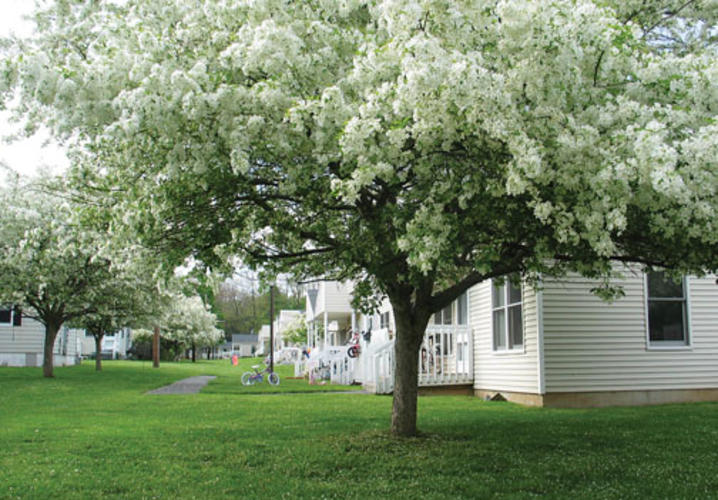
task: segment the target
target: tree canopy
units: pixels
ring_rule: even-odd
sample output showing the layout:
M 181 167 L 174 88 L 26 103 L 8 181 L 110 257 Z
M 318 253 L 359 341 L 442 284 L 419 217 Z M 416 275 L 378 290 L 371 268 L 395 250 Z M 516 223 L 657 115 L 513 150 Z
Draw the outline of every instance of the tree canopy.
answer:
M 118 247 L 103 230 L 80 223 L 77 219 L 77 206 L 57 192 L 55 182 L 47 178 L 33 183 L 22 183 L 15 179 L 0 192 L 0 303 L 11 303 L 22 308 L 23 315 L 37 320 L 46 326 L 43 368 L 44 376 L 53 376 L 52 352 L 56 335 L 62 325 L 67 322 L 86 328 L 99 337 L 122 326 L 128 326 L 133 320 L 150 313 L 158 295 L 158 261 L 151 259 L 146 251 L 128 241 Z
M 416 355 L 428 318 L 476 282 L 517 271 L 529 278 L 571 270 L 609 282 L 614 260 L 699 273 L 718 269 L 718 157 L 716 23 L 718 7 L 714 1 L 508 0 L 456 2 L 445 0 L 200 2 L 191 0 L 55 1 L 37 14 L 38 35 L 15 45 L 16 55 L 5 60 L 4 97 L 21 96 L 19 110 L 33 124 L 44 122 L 76 148 L 75 182 L 112 198 L 119 218 L 176 262 L 191 256 L 211 265 L 238 254 L 248 263 L 303 276 L 360 279 L 356 290 L 365 297 L 378 290 L 390 298 L 397 321 L 397 371 L 392 429 L 398 434 L 414 434 L 416 410 Z
M 215 299 L 218 314 L 221 318 L 223 328 L 228 339 L 232 333 L 258 333 L 262 325 L 267 324 L 270 320 L 269 314 L 270 310 L 270 291 L 263 291 L 247 290 L 234 281 L 228 280 L 220 285 Z M 305 299 L 300 296 L 294 296 L 279 287 L 274 291 L 274 308 L 277 313 L 283 309 L 304 309 Z
M 198 295 L 189 297 L 178 293 L 171 301 L 163 313 L 160 325 L 164 337 L 177 343 L 187 349 L 192 348 L 192 359 L 196 361 L 196 353 L 198 348 L 216 346 L 224 340 L 224 332 L 216 327 L 217 317 L 209 309 Z

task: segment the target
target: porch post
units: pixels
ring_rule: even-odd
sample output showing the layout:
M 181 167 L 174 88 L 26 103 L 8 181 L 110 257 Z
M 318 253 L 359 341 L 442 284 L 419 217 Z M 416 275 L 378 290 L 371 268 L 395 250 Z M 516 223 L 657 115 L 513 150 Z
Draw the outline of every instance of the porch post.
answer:
M 328 319 L 328 313 L 326 310 L 324 313 L 324 347 L 325 349 L 327 345 L 328 329 L 329 322 Z

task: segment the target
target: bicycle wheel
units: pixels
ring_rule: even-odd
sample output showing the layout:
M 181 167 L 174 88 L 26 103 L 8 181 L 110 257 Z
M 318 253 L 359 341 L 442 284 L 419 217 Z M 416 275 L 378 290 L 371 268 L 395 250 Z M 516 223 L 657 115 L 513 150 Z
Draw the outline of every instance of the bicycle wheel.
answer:
M 252 377 L 253 374 L 250 372 L 245 372 L 241 377 L 241 383 L 246 386 L 251 385 L 253 385 L 255 382 Z
M 272 385 L 276 386 L 280 384 L 280 379 L 278 375 L 273 372 L 269 374 L 268 378 L 268 382 Z

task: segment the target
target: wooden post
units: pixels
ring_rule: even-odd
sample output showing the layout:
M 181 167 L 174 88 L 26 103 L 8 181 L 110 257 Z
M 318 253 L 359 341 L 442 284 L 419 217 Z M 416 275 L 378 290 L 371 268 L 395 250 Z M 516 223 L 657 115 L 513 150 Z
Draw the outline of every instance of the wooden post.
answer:
M 274 285 L 270 285 L 270 319 L 269 317 L 270 327 L 270 371 L 273 372 L 274 364 L 274 324 L 273 320 L 274 316 Z
M 152 345 L 152 349 L 153 367 L 158 369 L 160 365 L 160 357 L 159 353 L 160 347 L 160 331 L 159 326 L 154 326 L 154 332 Z
M 270 371 L 274 372 L 273 371 L 274 363 L 274 325 L 273 321 L 274 315 L 274 285 L 270 285 L 270 340 Z

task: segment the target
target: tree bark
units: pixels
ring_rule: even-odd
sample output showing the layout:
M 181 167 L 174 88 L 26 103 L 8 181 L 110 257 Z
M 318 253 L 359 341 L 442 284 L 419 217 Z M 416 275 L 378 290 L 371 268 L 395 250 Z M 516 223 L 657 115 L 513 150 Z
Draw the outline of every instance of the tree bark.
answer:
M 46 323 L 45 328 L 43 363 L 43 377 L 50 378 L 54 377 L 53 354 L 54 345 L 56 337 L 61 325 L 62 324 L 51 321 Z
M 95 367 L 96 371 L 102 371 L 102 365 L 101 344 L 103 336 L 102 334 L 93 334 L 95 340 L 96 354 Z
M 395 367 L 391 432 L 394 436 L 403 437 L 411 437 L 417 434 L 418 367 L 418 361 L 419 351 L 428 320 L 414 317 L 408 312 L 403 312 L 394 307 L 397 332 L 395 346 Z
M 192 352 L 192 357 L 191 359 L 194 364 L 196 361 L 196 345 L 194 342 L 191 344 Z
M 160 355 L 159 351 L 160 347 L 160 330 L 158 326 L 154 326 L 154 332 L 152 346 L 152 350 L 153 368 L 159 368 L 160 364 Z

